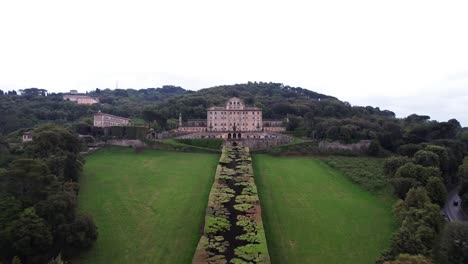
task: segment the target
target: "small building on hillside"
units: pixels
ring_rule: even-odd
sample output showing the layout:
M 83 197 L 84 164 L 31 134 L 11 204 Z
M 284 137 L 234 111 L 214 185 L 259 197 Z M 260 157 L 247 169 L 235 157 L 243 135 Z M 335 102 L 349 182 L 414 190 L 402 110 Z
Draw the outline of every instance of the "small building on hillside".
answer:
M 22 142 L 24 143 L 29 142 L 33 140 L 33 135 L 31 131 L 27 131 L 29 132 L 24 132 L 22 135 Z
M 182 118 L 180 114 L 179 117 L 179 123 L 178 132 L 183 132 L 187 133 L 200 132 L 207 131 L 207 120 L 205 119 L 192 119 L 188 120 L 185 124 L 182 122 Z
M 270 132 L 282 132 L 286 131 L 286 128 L 284 122 L 281 120 L 265 120 L 264 118 L 263 123 L 263 131 Z
M 90 105 L 95 104 L 100 102 L 96 99 L 85 94 L 79 93 L 75 90 L 70 90 L 70 92 L 63 95 L 63 99 L 65 100 L 69 100 L 70 101 L 75 102 L 78 104 Z
M 122 126 L 126 126 L 130 125 L 130 119 L 113 115 L 109 114 L 102 113 L 100 110 L 99 112 L 94 114 L 94 126 L 97 127 L 103 127 Z

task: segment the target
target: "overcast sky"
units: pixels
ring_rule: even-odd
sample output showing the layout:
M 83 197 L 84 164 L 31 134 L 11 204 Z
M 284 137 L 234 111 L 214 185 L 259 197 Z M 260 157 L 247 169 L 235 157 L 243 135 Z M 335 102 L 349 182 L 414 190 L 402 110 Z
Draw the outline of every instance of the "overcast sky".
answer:
M 220 0 L 158 1 L 63 1 L 25 1 L 0 1 L 0 89 L 6 90 L 36 87 L 56 92 L 74 89 L 84 91 L 99 88 L 115 88 L 117 80 L 120 88 L 136 88 L 159 87 L 166 84 L 178 85 L 193 90 L 217 85 L 240 83 L 251 81 L 279 82 L 292 86 L 298 86 L 337 97 L 354 105 L 371 105 L 394 111 L 399 117 L 414 113 L 427 114 L 441 122 L 456 117 L 464 126 L 468 125 L 468 1 L 322 1 L 318 3 L 310 1 L 224 1 Z

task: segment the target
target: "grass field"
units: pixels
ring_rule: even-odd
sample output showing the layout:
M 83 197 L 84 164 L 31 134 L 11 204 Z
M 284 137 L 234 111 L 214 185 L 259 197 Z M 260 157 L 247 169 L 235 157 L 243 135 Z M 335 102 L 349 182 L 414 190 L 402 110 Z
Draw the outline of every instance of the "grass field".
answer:
M 99 231 L 99 238 L 93 248 L 75 260 L 74 263 L 190 263 L 199 239 L 209 193 L 219 156 L 215 154 L 183 153 L 147 150 L 137 155 L 132 148 L 107 148 L 87 157 L 81 184 L 79 199 L 79 209 L 93 215 Z
M 269 251 L 272 263 L 285 263 L 332 264 L 336 263 L 359 264 L 373 263 L 382 251 L 388 248 L 391 235 L 395 227 L 391 211 L 391 199 L 380 199 L 368 192 L 334 169 L 317 159 L 305 157 L 276 157 L 265 155 L 255 155 L 253 162 L 255 173 L 255 180 L 259 191 L 262 207 Z

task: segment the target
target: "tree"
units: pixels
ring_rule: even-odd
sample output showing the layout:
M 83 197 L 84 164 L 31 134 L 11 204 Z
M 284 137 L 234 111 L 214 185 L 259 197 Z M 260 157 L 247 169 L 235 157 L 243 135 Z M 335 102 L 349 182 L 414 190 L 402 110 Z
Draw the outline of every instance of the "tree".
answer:
M 442 146 L 432 145 L 427 145 L 425 148 L 426 151 L 430 151 L 438 156 L 438 161 L 441 172 L 445 175 L 449 172 L 450 163 L 449 154 L 447 148 Z M 437 167 L 438 166 L 432 165 L 433 166 Z
M 389 158 L 388 157 L 385 161 L 384 166 L 384 171 L 385 175 L 390 176 L 388 177 L 393 177 L 398 169 L 405 164 L 411 161 L 411 159 L 407 157 L 403 156 L 394 156 Z
M 64 239 L 65 243 L 70 246 L 76 248 L 89 248 L 94 242 L 97 238 L 98 234 L 97 228 L 92 217 L 89 215 L 79 214 L 71 224 L 63 225 L 59 228 L 59 232 Z
M 57 257 L 48 262 L 48 264 L 64 264 L 66 263 L 62 260 L 61 255 L 60 253 Z
M 11 196 L 2 196 L 4 197 L 0 197 L 0 232 L 5 228 L 13 221 L 18 218 L 19 215 L 22 211 L 22 206 L 20 202 L 18 200 Z
M 422 184 L 422 186 L 426 184 L 429 177 L 433 176 L 437 177 L 440 176 L 440 172 L 438 168 L 432 167 L 426 167 L 412 163 L 406 163 L 398 169 L 394 177 L 409 178 L 416 180 Z
M 414 188 L 409 191 L 404 202 L 405 207 L 408 208 L 412 207 L 420 209 L 424 207 L 427 204 L 431 202 L 426 190 L 422 187 L 418 187 L 420 188 Z
M 65 179 L 77 180 L 82 169 L 83 159 L 79 154 L 81 147 L 79 139 L 68 130 L 64 128 L 54 125 L 45 125 L 38 128 L 34 131 L 33 141 L 28 144 L 25 151 L 29 157 L 42 160 L 46 163 L 52 174 Z
M 464 206 L 468 205 L 468 157 L 466 158 L 465 158 L 462 164 L 462 165 L 459 166 L 458 175 L 461 182 L 461 188 L 459 192 L 459 194 L 462 198 L 462 203 Z
M 421 254 L 425 256 L 430 256 L 432 252 L 432 247 L 440 231 L 443 221 L 440 215 L 440 206 L 431 203 L 426 191 L 423 187 L 410 189 L 404 201 L 400 201 L 395 205 L 394 210 L 395 215 L 400 225 L 399 229 L 395 233 L 392 238 L 390 255 L 396 256 L 400 254 L 405 253 L 414 255 Z
M 17 219 L 22 211 L 22 207 L 20 202 L 11 196 L 4 196 L 0 198 L 0 256 L 8 256 L 12 255 L 10 248 L 9 241 L 3 238 L 8 236 L 7 230 L 11 223 Z
M 45 199 L 48 191 L 47 187 L 56 179 L 55 176 L 50 174 L 46 165 L 41 161 L 33 159 L 17 159 L 10 164 L 10 168 L 4 173 L 6 188 L 10 194 L 20 201 L 26 206 L 30 206 L 41 200 Z
M 381 147 L 378 141 L 377 140 L 373 140 L 369 146 L 368 151 L 368 155 L 373 156 L 375 156 L 374 157 L 379 155 L 381 150 Z
M 17 256 L 13 257 L 13 258 L 11 262 L 13 264 L 22 264 L 21 259 Z
M 439 177 L 430 177 L 425 187 L 427 191 L 428 195 L 431 199 L 432 203 L 438 204 L 439 206 L 443 206 L 445 203 L 447 196 L 447 191 L 445 186 L 441 178 Z
M 390 184 L 391 183 L 393 187 L 393 191 L 396 196 L 401 199 L 405 199 L 405 198 L 407 194 L 410 189 L 415 188 L 421 186 L 420 182 L 416 180 L 411 178 L 406 178 L 398 177 L 390 180 Z
M 437 257 L 438 263 L 445 264 L 449 264 L 468 263 L 468 223 L 464 222 L 451 222 L 446 225 L 441 234 L 440 242 L 438 248 L 437 253 Z
M 49 195 L 46 200 L 41 201 L 35 205 L 36 210 L 38 215 L 46 220 L 49 225 L 55 229 L 60 225 L 69 223 L 73 221 L 76 215 L 77 203 L 77 198 L 75 192 L 63 191 L 58 191 Z
M 14 252 L 16 252 L 20 255 L 25 257 L 27 263 L 39 263 L 44 262 L 45 255 L 52 245 L 53 239 L 50 229 L 46 224 L 44 220 L 36 215 L 34 208 L 26 208 L 20 216 L 18 220 L 14 221 L 8 229 L 8 239 Z
M 411 144 L 411 143 L 409 144 L 401 145 L 398 150 L 398 153 L 401 155 L 410 157 L 414 156 L 415 153 L 423 149 L 423 146 L 419 144 Z
M 384 264 L 431 264 L 433 263 L 430 259 L 425 257 L 426 256 L 418 255 L 401 254 L 397 256 L 397 258 L 393 261 L 385 261 Z
M 167 127 L 166 126 L 167 118 L 160 114 L 156 109 L 151 108 L 147 108 L 142 111 L 143 119 L 149 123 L 155 121 L 163 128 Z
M 414 156 L 415 163 L 426 167 L 439 167 L 439 159 L 438 155 L 430 151 L 421 150 L 417 152 L 416 152 Z
M 47 92 L 48 91 L 44 89 L 34 88 L 29 88 L 27 89 L 20 89 L 21 94 L 25 96 L 46 96 Z

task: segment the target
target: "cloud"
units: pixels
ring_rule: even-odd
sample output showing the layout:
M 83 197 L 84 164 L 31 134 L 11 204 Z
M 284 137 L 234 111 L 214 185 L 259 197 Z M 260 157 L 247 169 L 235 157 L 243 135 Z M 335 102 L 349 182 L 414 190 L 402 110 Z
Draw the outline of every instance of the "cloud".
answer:
M 397 94 L 390 96 L 366 96 L 358 98 L 356 96 L 349 100 L 354 100 L 354 104 L 360 104 L 378 106 L 382 109 L 387 109 L 395 112 L 398 117 L 405 117 L 414 113 L 424 115 L 429 115 L 433 120 L 444 121 L 454 118 L 458 120 L 463 126 L 468 126 L 468 72 L 462 72 L 450 75 L 445 78 L 428 86 L 419 93 L 408 96 Z
M 194 90 L 217 85 L 239 83 L 250 81 L 272 81 L 310 89 L 346 100 L 354 104 L 365 104 L 388 108 L 402 115 L 417 112 L 427 113 L 438 119 L 444 120 L 454 117 L 465 121 L 466 74 L 468 70 L 468 34 L 464 34 L 468 21 L 466 1 L 382 1 L 365 0 L 349 1 L 285 1 L 263 0 L 253 1 L 241 0 L 233 2 L 216 0 L 134 1 L 105 0 L 99 1 L 84 0 L 77 2 L 54 0 L 0 1 L 0 89 L 5 90 L 38 87 L 57 92 L 75 89 L 82 91 L 115 86 L 116 80 L 122 88 L 144 88 L 171 84 Z

